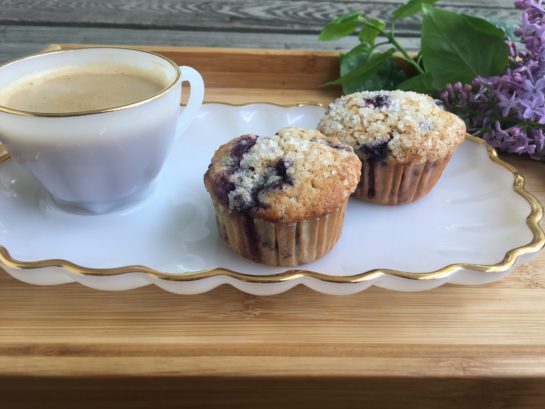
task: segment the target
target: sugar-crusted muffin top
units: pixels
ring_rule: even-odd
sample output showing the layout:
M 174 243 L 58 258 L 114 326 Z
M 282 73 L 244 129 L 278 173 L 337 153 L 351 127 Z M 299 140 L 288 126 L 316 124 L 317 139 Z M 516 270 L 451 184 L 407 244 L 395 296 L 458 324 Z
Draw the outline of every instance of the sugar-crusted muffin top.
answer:
M 331 103 L 318 124 L 318 129 L 327 136 L 337 136 L 341 142 L 351 145 L 362 157 L 379 150 L 382 161 L 390 155 L 398 161 L 404 163 L 410 162 L 421 163 L 445 158 L 459 144 L 464 141 L 466 130 L 464 122 L 457 116 L 444 110 L 436 101 L 427 95 L 405 91 L 365 91 L 344 96 Z
M 205 184 L 212 197 L 231 209 L 273 222 L 289 223 L 323 215 L 337 209 L 353 193 L 359 181 L 361 170 L 361 163 L 350 146 L 340 143 L 337 138 L 328 138 L 318 131 L 299 128 L 283 128 L 274 136 L 242 135 L 221 146 L 214 155 L 208 170 L 205 175 Z

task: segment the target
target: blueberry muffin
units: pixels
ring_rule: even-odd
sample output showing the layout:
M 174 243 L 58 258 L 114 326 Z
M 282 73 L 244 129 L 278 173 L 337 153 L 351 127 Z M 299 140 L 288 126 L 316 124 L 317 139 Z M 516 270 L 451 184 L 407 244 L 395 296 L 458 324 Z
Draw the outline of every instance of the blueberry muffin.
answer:
M 221 146 L 215 153 L 203 180 L 214 205 L 219 232 L 225 243 L 240 255 L 260 263 L 276 266 L 295 266 L 313 261 L 329 252 L 340 236 L 347 202 L 359 182 L 361 163 L 350 146 L 341 143 L 335 138 L 327 138 L 318 131 L 299 128 L 283 128 L 274 136 L 242 135 Z
M 464 141 L 466 131 L 464 122 L 455 115 L 444 110 L 441 105 L 429 96 L 413 92 L 397 91 L 366 91 L 344 96 L 331 103 L 318 125 L 318 129 L 327 136 L 335 136 L 343 143 L 350 145 L 363 163 L 361 180 L 353 196 L 365 201 L 383 204 L 393 205 L 413 202 L 423 196 L 431 190 L 438 180 L 457 146 Z

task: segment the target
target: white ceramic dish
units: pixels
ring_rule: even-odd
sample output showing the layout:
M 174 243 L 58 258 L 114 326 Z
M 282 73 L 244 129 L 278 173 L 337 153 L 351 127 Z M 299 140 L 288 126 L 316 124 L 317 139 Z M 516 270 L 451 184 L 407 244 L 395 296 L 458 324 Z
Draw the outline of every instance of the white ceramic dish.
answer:
M 333 251 L 322 259 L 293 270 L 263 266 L 243 259 L 225 247 L 217 233 L 213 208 L 203 184 L 203 176 L 214 150 L 222 143 L 243 133 L 267 134 L 276 132 L 282 126 L 314 127 L 324 110 L 317 106 L 282 107 L 268 104 L 254 104 L 236 107 L 223 104 L 205 104 L 195 122 L 177 142 L 149 197 L 134 207 L 103 215 L 71 213 L 57 208 L 47 194 L 12 160 L 5 160 L 0 167 L 0 260 L 3 268 L 17 279 L 34 284 L 51 285 L 76 281 L 93 288 L 105 290 L 125 290 L 153 284 L 172 292 L 183 294 L 202 293 L 223 284 L 230 284 L 248 293 L 259 295 L 280 293 L 300 284 L 328 294 L 352 294 L 374 285 L 394 290 L 415 291 L 430 289 L 448 282 L 459 284 L 480 284 L 495 281 L 510 273 L 517 264 L 527 260 L 544 246 L 545 236 L 538 224 L 543 212 L 541 204 L 523 188 L 523 178 L 514 169 L 497 158 L 494 150 L 471 136 L 458 149 L 434 190 L 416 203 L 395 207 L 378 206 L 351 200 L 347 212 L 343 234 Z

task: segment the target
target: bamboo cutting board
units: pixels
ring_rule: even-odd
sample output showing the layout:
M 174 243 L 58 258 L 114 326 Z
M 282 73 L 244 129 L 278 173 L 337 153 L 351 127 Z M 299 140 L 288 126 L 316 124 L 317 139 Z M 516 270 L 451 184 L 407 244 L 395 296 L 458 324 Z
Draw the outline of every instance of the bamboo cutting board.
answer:
M 301 286 L 283 294 L 269 297 L 255 297 L 226 286 L 198 296 L 177 296 L 151 286 L 127 292 L 100 292 L 75 284 L 51 287 L 30 286 L 0 272 L 0 408 L 60 407 L 97 408 L 178 408 L 182 407 L 263 408 L 298 407 L 403 408 L 544 408 L 545 400 L 545 252 L 498 283 L 484 286 L 446 286 L 426 292 L 402 293 L 373 288 L 357 295 L 338 297 L 321 295 Z M 234 103 L 258 102 L 294 103 L 331 101 L 339 91 L 319 88 L 322 83 L 337 76 L 337 54 L 315 52 L 154 47 L 150 48 L 203 73 L 207 86 L 206 100 Z M 545 164 L 519 158 L 507 157 L 526 177 L 528 190 L 545 202 Z M 71 48 L 66 45 L 51 48 Z

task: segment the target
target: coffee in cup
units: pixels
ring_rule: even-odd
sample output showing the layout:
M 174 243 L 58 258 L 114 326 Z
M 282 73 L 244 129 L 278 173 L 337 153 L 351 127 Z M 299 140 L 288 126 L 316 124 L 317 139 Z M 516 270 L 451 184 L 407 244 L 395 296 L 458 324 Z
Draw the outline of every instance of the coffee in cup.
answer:
M 131 104 L 145 99 L 158 93 L 169 85 L 166 78 L 152 71 L 147 71 L 128 65 L 96 64 L 90 64 L 82 67 L 67 68 L 25 77 L 4 88 L 0 93 L 0 105 L 11 109 L 41 113 L 55 112 L 60 113 L 81 112 L 98 110 Z

